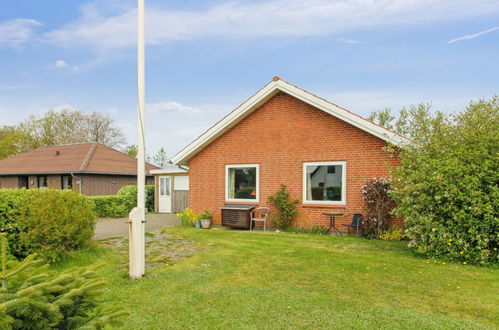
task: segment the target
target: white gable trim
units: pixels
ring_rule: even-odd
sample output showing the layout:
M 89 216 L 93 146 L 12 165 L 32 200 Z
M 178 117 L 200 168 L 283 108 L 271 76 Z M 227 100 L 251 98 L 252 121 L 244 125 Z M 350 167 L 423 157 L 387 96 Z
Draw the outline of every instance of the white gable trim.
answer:
M 399 146 L 409 142 L 409 140 L 370 121 L 341 108 L 336 105 L 280 79 L 274 80 L 269 83 L 234 110 L 197 138 L 173 157 L 172 162 L 178 165 L 188 165 L 188 160 L 251 113 L 280 91 L 284 92 L 329 114 L 390 143 Z

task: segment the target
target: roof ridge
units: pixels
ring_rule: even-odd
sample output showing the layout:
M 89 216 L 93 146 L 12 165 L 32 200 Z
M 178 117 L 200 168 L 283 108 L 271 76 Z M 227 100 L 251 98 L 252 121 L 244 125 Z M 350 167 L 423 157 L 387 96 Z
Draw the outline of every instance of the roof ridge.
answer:
M 88 151 L 78 171 L 85 171 L 89 164 L 91 159 L 93 156 L 98 144 L 97 142 L 93 142 Z

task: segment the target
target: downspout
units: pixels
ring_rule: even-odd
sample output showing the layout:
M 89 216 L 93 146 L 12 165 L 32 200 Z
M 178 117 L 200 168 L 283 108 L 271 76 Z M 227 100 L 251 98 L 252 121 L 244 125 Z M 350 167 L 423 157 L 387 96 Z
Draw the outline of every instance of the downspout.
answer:
M 70 172 L 72 178 L 75 178 L 78 184 L 79 188 L 79 193 L 82 194 L 82 180 L 81 178 L 74 175 L 75 174 L 71 172 L 71 174 Z

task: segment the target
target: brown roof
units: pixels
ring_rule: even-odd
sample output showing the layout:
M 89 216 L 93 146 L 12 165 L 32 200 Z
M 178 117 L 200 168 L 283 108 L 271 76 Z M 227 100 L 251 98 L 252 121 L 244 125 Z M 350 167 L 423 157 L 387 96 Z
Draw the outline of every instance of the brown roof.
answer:
M 133 157 L 98 143 L 83 143 L 81 144 L 75 144 L 43 147 L 20 154 L 14 156 L 0 161 L 0 175 L 29 174 L 70 173 L 90 173 L 137 175 L 137 160 Z M 159 169 L 156 166 L 146 163 L 146 171 L 153 169 Z

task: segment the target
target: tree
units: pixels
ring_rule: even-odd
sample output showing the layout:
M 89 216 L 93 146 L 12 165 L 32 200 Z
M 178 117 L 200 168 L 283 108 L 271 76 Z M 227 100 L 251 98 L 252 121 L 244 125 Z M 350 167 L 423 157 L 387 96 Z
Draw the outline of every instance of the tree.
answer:
M 96 112 L 88 113 L 78 110 L 65 109 L 60 111 L 50 110 L 40 117 L 32 115 L 18 125 L 17 131 L 22 135 L 18 142 L 19 147 L 19 151 L 26 151 L 43 146 L 77 143 L 92 142 L 98 142 L 114 148 L 120 148 L 125 144 L 126 140 L 121 128 L 117 127 L 114 121 L 110 115 Z
M 165 168 L 168 165 L 169 161 L 167 157 L 166 151 L 165 151 L 164 147 L 163 147 L 158 150 L 158 151 L 152 158 L 152 162 L 156 165 L 161 168 Z
M 104 292 L 105 283 L 100 279 L 94 270 L 86 267 L 75 267 L 63 272 L 59 272 L 49 269 L 48 265 L 34 255 L 29 256 L 21 262 L 13 261 L 7 262 L 5 242 L 5 237 L 2 237 L 2 276 L 2 286 L 0 290 L 0 329 L 72 329 L 84 327 L 90 329 L 102 329 L 109 325 L 121 325 L 120 318 L 128 313 L 119 307 L 103 309 L 98 306 L 99 298 Z
M 418 134 L 427 134 L 429 127 L 424 127 L 430 123 L 433 116 L 445 118 L 444 114 L 440 112 L 431 112 L 431 103 L 422 103 L 418 105 L 412 105 L 406 108 L 401 109 L 397 115 L 393 114 L 392 113 L 390 108 L 385 108 L 371 113 L 368 119 L 388 129 L 410 138 Z
M 136 145 L 127 145 L 123 150 L 123 152 L 130 156 L 135 157 L 137 157 L 138 151 L 138 146 Z
M 4 159 L 14 155 L 18 153 L 19 147 L 18 142 L 21 138 L 21 135 L 14 126 L 2 126 L 0 129 L 0 159 Z
M 121 129 L 121 128 L 115 126 L 115 123 L 112 117 L 108 114 L 99 113 L 95 111 L 91 113 L 84 116 L 85 120 L 83 122 L 83 128 L 87 133 L 87 140 L 92 142 L 96 142 L 112 147 L 117 148 L 121 147 L 126 143 L 126 139 Z
M 392 196 L 397 204 L 394 215 L 403 216 L 411 246 L 424 255 L 469 263 L 486 264 L 498 262 L 499 200 L 499 96 L 471 103 L 462 113 L 446 116 L 440 113 L 416 112 L 415 120 L 411 122 L 410 132 L 413 143 L 407 145 L 400 151 L 401 165 L 393 171 Z

